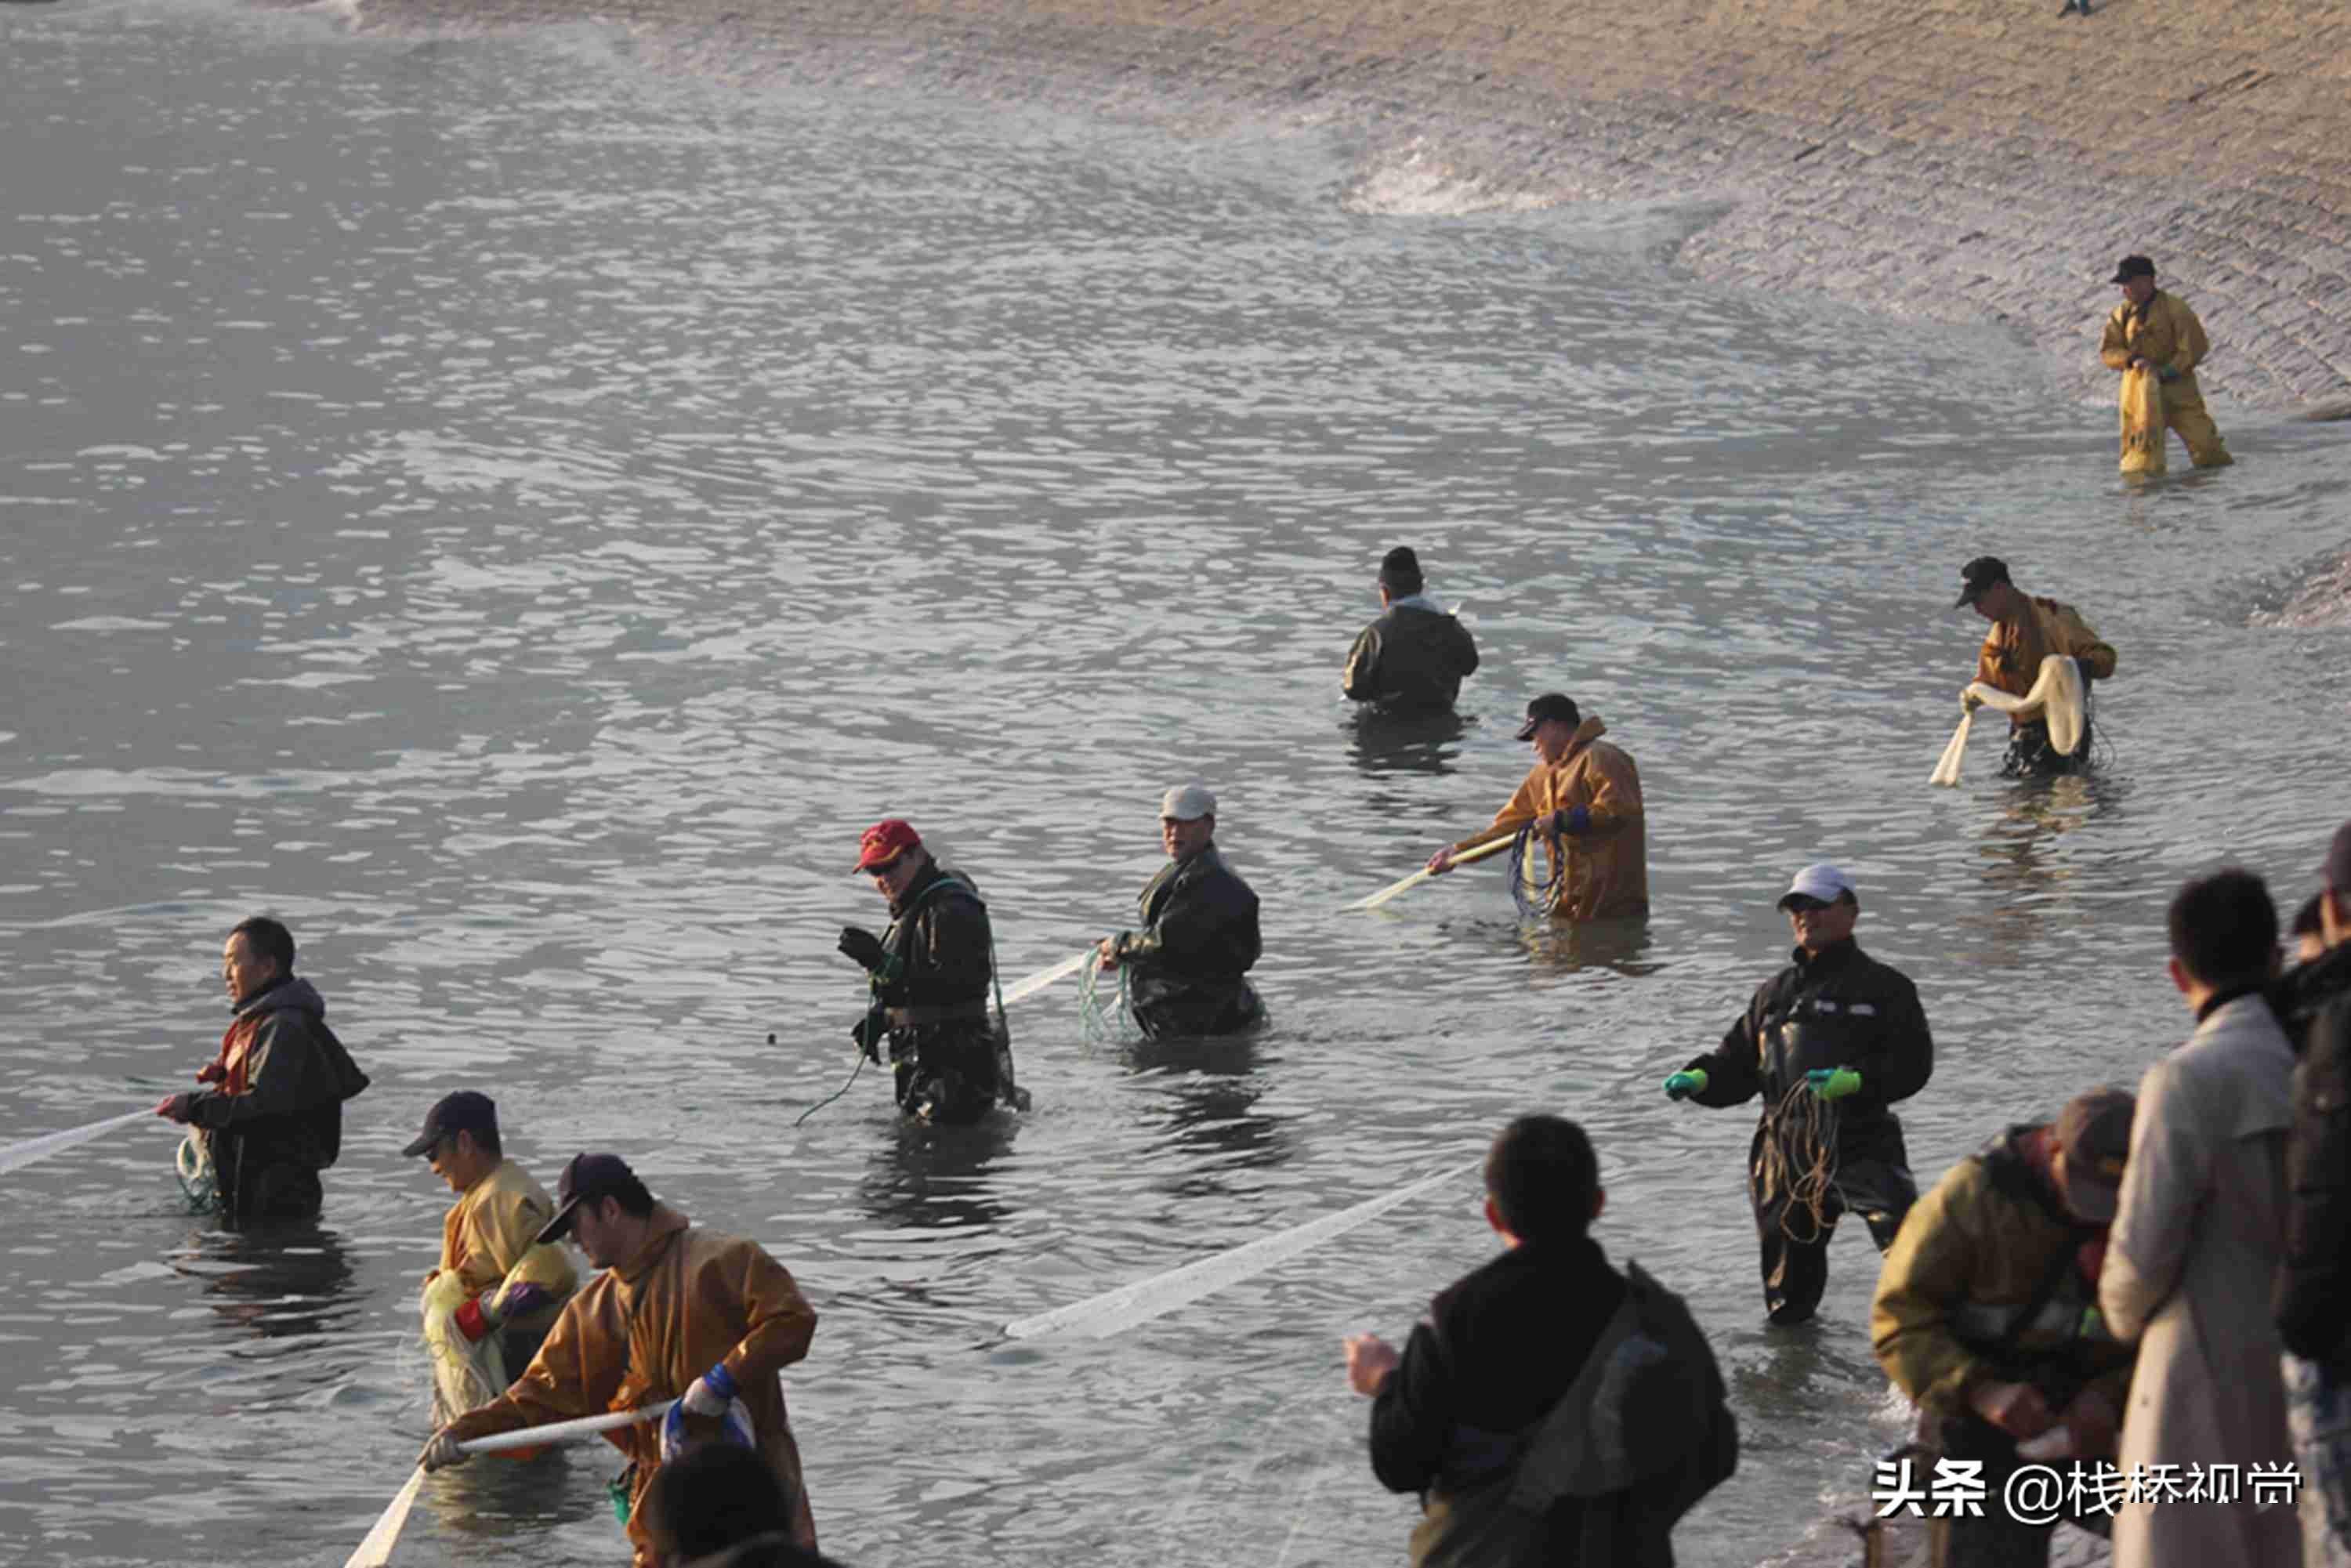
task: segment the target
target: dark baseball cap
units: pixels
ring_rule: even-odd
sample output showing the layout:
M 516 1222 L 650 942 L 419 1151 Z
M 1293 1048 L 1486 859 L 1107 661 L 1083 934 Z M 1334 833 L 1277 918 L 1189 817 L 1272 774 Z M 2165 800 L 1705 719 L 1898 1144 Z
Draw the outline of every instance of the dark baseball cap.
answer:
M 1552 720 L 1560 720 L 1573 726 L 1581 724 L 1580 712 L 1575 703 L 1564 695 L 1551 692 L 1531 700 L 1527 706 L 1525 721 L 1516 734 L 1516 738 L 1522 741 L 1531 739 L 1541 724 Z
M 2062 1110 L 2054 1127 L 2055 1143 L 2065 1159 L 2064 1195 L 2066 1205 L 2078 1218 L 2096 1224 L 2111 1220 L 2116 1212 L 2135 1111 L 2135 1099 L 2128 1092 L 2109 1087 L 2091 1091 L 2073 1100 Z
M 419 1135 L 404 1147 L 402 1155 L 412 1157 L 426 1155 L 442 1139 L 459 1131 L 496 1133 L 497 1125 L 494 1102 L 481 1092 L 461 1090 L 446 1094 L 430 1108 Z
M 2118 284 L 2138 277 L 2152 277 L 2156 276 L 2156 267 L 2148 256 L 2134 255 L 2124 257 L 2120 262 L 2110 282 Z
M 2009 570 L 2003 560 L 1990 555 L 1970 559 L 1962 569 L 1963 591 L 1954 603 L 1955 608 L 1972 604 L 1995 585 L 2011 582 Z
M 2351 897 L 2351 822 L 2346 822 L 2333 836 L 2328 852 L 2319 870 L 2324 886 Z
M 566 1166 L 559 1181 L 557 1211 L 534 1239 L 539 1245 L 558 1241 L 570 1233 L 577 1207 L 582 1203 L 643 1190 L 643 1185 L 627 1164 L 615 1155 L 581 1152 Z

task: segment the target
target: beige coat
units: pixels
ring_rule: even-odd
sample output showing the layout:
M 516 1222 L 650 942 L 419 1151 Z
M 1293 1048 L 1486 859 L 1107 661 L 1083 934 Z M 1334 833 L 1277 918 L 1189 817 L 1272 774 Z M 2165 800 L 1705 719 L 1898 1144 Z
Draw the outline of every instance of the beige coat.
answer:
M 1578 922 L 1644 916 L 1648 913 L 1645 810 L 1637 768 L 1628 754 L 1599 738 L 1606 728 L 1597 715 L 1583 718 L 1565 756 L 1556 767 L 1538 763 L 1486 830 L 1452 846 L 1458 852 L 1513 835 L 1524 825 L 1564 808 L 1584 807 L 1589 814 L 1589 832 L 1550 841 L 1552 869 L 1559 872 L 1564 856 L 1563 882 L 1551 915 L 1557 920 Z
M 2141 1341 L 2117 1460 L 2126 1476 L 2135 1465 L 2217 1466 L 2279 1465 L 2291 1460 L 2280 1365 L 2281 1344 L 2270 1311 L 2271 1286 L 2283 1250 L 2283 1139 L 2291 1119 L 2292 1047 L 2264 999 L 2247 994 L 2211 1012 L 2186 1044 L 2149 1070 L 2141 1082 L 2119 1206 L 2100 1279 L 2100 1306 L 2112 1333 Z M 2302 1542 L 2294 1507 L 2253 1508 L 2250 1485 L 2234 1506 L 2178 1501 L 2126 1504 L 2114 1528 L 2115 1568 L 2297 1568 Z

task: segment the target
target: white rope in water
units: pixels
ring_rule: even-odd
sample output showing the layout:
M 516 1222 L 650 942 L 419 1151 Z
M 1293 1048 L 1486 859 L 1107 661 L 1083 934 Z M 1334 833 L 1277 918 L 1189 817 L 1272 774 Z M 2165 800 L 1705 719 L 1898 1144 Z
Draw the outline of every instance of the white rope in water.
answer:
M 1085 967 L 1095 956 L 1096 949 L 1090 947 L 1070 957 L 1026 977 L 1005 991 L 1001 1004 L 1008 1007 L 1050 987 Z
M 154 1116 L 150 1107 L 121 1113 L 99 1122 L 42 1135 L 0 1148 L 0 1173 L 11 1172 L 80 1145 L 90 1142 L 115 1128 Z
M 1421 1179 L 1394 1192 L 1216 1255 L 1055 1310 L 1008 1323 L 1004 1332 L 1009 1339 L 1031 1339 L 1069 1333 L 1101 1339 L 1152 1319 L 1278 1266 L 1426 1192 L 1482 1168 L 1483 1156 Z

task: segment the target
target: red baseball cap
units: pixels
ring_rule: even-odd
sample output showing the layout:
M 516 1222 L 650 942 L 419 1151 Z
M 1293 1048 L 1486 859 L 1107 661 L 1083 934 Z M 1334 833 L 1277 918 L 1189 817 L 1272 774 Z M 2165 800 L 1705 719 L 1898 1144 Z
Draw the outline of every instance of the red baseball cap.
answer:
M 893 862 L 907 850 L 922 848 L 922 840 L 909 822 L 899 819 L 885 819 L 868 829 L 862 837 L 860 857 L 854 868 L 855 873 L 871 872 Z

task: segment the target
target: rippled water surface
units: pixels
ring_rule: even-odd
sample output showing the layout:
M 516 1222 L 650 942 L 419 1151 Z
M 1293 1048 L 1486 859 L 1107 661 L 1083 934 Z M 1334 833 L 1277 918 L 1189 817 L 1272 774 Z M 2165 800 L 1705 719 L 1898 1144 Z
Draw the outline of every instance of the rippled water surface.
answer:
M 695 1218 L 768 1242 L 824 1314 L 790 1394 L 827 1545 L 852 1564 L 1397 1562 L 1413 1510 L 1371 1481 L 1338 1336 L 1405 1330 L 1430 1293 L 1489 1251 L 1468 1179 L 1238 1287 L 1105 1340 L 1007 1343 L 1000 1325 L 1376 1195 L 1460 1158 L 1510 1113 L 1557 1107 L 1593 1128 L 1612 1196 L 1601 1239 L 1688 1293 L 1725 1358 L 1749 1443 L 1740 1473 L 1684 1526 L 1685 1562 L 1823 1561 L 1896 1422 L 1865 1343 L 1873 1253 L 1853 1226 L 1815 1329 L 1764 1333 L 1740 1168 L 1752 1118 L 1667 1106 L 1656 1081 L 1718 1036 L 1787 940 L 1770 904 L 1795 864 L 1832 855 L 1862 882 L 1866 944 L 1917 977 L 1938 1037 L 1938 1075 L 1904 1114 L 1921 1176 L 2092 1081 L 2129 1078 L 2188 1021 L 2160 975 L 2162 900 L 2186 872 L 2229 853 L 2299 895 L 2342 800 L 2345 641 L 2281 612 L 2345 541 L 2346 452 L 2325 431 L 2229 423 L 2241 467 L 2131 492 L 2115 479 L 2110 413 L 2064 404 L 2007 340 L 1698 287 L 1660 261 L 1690 218 L 1667 210 L 1401 218 L 1346 211 L 1343 162 L 1308 136 L 1193 141 L 862 89 L 758 97 L 643 74 L 599 33 L 437 44 L 343 37 L 317 19 L 73 2 L 0 13 L 0 906 L 16 1023 L 0 1038 L 0 1142 L 99 1118 L 183 1082 L 224 1027 L 216 952 L 237 915 L 278 911 L 374 1087 L 351 1107 L 322 1226 L 287 1237 L 230 1236 L 182 1211 L 159 1124 L 6 1176 L 0 1543 L 14 1563 L 340 1563 L 401 1480 L 425 1427 L 413 1300 L 446 1197 L 398 1148 L 444 1089 L 486 1087 L 543 1176 L 580 1146 L 613 1147 Z M 1155 861 L 1157 791 L 1196 775 L 1221 793 L 1220 841 L 1265 899 L 1270 1033 L 1219 1047 L 1088 1045 L 1070 986 L 1015 1009 L 1030 1116 L 952 1135 L 901 1130 L 875 1079 L 793 1128 L 845 1076 L 861 988 L 832 937 L 879 905 L 846 868 L 870 820 L 907 813 L 989 893 L 1010 977 L 1120 925 Z M 1523 771 L 1515 713 L 1554 686 L 1603 715 L 1646 779 L 1656 915 L 1640 942 L 1603 947 L 1520 926 L 1499 876 L 1469 873 L 1364 917 L 1338 911 L 1486 819 Z M 1980 624 L 1949 607 L 1959 561 L 1987 549 L 2083 610 L 2121 653 L 2095 781 L 2025 790 L 1992 781 L 1988 740 L 1956 793 L 1927 788 Z M 1414 542 L 1486 651 L 1458 727 L 1400 732 L 1354 723 L 1335 687 L 1381 550 Z M 427 1487 L 398 1562 L 612 1563 L 601 1448 L 523 1466 L 479 1464 Z

